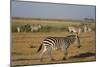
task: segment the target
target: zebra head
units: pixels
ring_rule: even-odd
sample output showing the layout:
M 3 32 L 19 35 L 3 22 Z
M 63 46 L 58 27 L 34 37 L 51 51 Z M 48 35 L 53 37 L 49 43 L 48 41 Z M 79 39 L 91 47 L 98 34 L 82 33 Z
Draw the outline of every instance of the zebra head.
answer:
M 76 43 L 79 45 L 76 47 L 80 48 L 81 47 L 80 43 L 80 39 L 78 35 L 76 35 Z

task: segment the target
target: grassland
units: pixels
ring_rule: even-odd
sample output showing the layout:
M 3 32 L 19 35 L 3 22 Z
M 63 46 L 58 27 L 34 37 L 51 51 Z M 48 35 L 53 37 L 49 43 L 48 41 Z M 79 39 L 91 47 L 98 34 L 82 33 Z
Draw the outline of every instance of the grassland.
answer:
M 71 25 L 76 26 L 83 24 L 91 24 L 94 30 L 95 30 L 95 21 L 91 22 L 90 22 L 83 20 L 60 20 L 58 19 L 59 20 L 55 19 L 51 20 L 53 19 L 49 20 L 45 19 L 45 20 L 43 19 L 39 20 L 41 19 L 36 19 L 32 18 L 34 19 L 24 18 L 17 19 L 13 18 L 11 22 L 12 26 L 11 25 L 12 29 L 11 27 L 12 31 L 11 29 L 12 32 L 16 32 L 16 27 L 21 25 L 28 24 L 32 25 L 33 24 L 39 24 L 43 26 L 43 29 L 41 29 L 41 32 L 50 32 L 54 31 L 52 32 L 56 31 L 60 31 L 61 32 L 66 31 L 67 27 L 67 26 Z
M 96 50 L 95 35 L 95 31 L 89 32 L 84 33 L 86 32 L 84 32 L 79 35 L 81 42 L 82 47 L 78 49 L 76 44 L 71 45 L 68 49 L 68 60 L 63 60 L 62 61 L 63 55 L 64 57 L 63 52 L 59 51 L 61 50 L 53 51 L 52 50 L 52 55 L 55 60 L 56 61 L 51 61 L 47 53 L 46 52 L 43 58 L 43 62 L 40 62 L 39 58 L 40 52 L 38 54 L 37 51 L 38 49 L 43 40 L 44 39 L 49 36 L 63 37 L 71 34 L 65 31 L 58 31 L 52 30 L 54 31 L 46 32 L 22 32 L 18 33 L 16 32 L 12 32 L 11 37 L 11 64 L 12 66 L 25 65 L 43 64 L 60 63 L 78 62 L 91 61 L 95 61 L 96 59 Z M 55 27 L 65 27 L 70 24 L 77 25 L 81 23 L 81 22 L 64 21 L 55 21 L 39 20 L 27 20 L 27 21 L 22 19 L 18 20 L 19 19 L 15 19 L 13 20 L 12 18 L 12 28 L 16 27 L 17 25 L 24 24 L 40 24 L 44 26 L 48 26 L 47 25 Z M 94 29 L 95 27 L 95 23 L 90 23 L 93 24 Z

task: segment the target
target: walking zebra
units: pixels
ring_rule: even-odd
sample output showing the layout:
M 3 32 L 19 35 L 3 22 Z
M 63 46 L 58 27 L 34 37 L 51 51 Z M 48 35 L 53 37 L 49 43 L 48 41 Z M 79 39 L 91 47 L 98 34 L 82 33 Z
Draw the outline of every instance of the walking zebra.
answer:
M 62 37 L 48 37 L 45 39 L 44 40 L 42 44 L 40 46 L 37 52 L 39 52 L 42 48 L 43 46 L 43 50 L 40 55 L 40 59 L 42 62 L 42 57 L 44 53 L 48 50 L 50 58 L 52 59 L 50 60 L 54 60 L 51 55 L 51 51 L 54 50 L 59 49 L 59 48 L 64 52 L 64 56 L 63 60 L 67 59 L 66 55 L 67 57 L 67 50 L 66 50 L 71 44 L 76 43 L 78 44 L 78 48 L 80 48 L 81 44 L 80 46 L 80 40 L 78 36 L 76 35 L 68 35 L 70 36 Z

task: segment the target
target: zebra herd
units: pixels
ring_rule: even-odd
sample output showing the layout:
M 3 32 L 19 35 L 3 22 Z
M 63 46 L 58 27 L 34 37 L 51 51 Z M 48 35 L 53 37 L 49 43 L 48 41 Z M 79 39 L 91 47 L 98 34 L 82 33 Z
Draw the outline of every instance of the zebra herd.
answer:
M 68 28 L 68 32 L 69 32 L 73 33 L 71 32 L 76 33 L 80 34 L 82 32 L 92 32 L 93 31 L 92 27 L 88 26 L 90 25 L 85 24 L 83 25 L 75 26 L 69 25 Z
M 24 24 L 26 25 L 21 25 L 17 26 L 16 30 L 18 31 L 16 32 L 36 32 L 41 30 L 42 26 L 43 25 L 37 24 L 31 24 L 33 25 L 29 24 Z
M 17 32 L 38 32 L 42 30 L 42 28 L 46 28 L 40 24 L 22 24 L 24 25 L 20 25 L 16 27 Z M 74 33 L 78 33 L 79 34 L 83 32 L 92 32 L 93 30 L 93 28 L 86 24 L 82 25 L 77 25 L 79 26 L 73 25 L 67 25 L 66 30 L 66 32 Z

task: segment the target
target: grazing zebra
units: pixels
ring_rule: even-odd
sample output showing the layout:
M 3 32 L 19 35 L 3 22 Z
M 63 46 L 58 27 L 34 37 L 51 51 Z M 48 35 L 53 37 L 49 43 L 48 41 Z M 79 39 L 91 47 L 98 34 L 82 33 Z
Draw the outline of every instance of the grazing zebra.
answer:
M 83 26 L 84 32 L 87 32 L 88 30 L 88 26 L 86 25 Z
M 33 24 L 34 25 L 29 26 L 31 27 L 31 32 L 33 32 L 36 31 L 34 32 L 38 31 L 38 27 L 37 26 Z
M 17 32 L 21 32 L 19 25 L 16 29 L 17 29 Z
M 31 32 L 35 32 L 39 31 L 42 27 L 40 24 L 34 25 L 34 24 L 30 26 L 31 30 Z
M 88 32 L 91 32 L 92 30 L 92 28 L 88 27 Z
M 39 30 L 43 27 L 39 24 L 37 24 L 37 25 L 39 29 Z
M 82 32 L 82 28 L 79 28 L 78 30 L 78 34 L 80 34 Z
M 76 27 L 69 26 L 68 29 L 69 32 L 76 32 L 78 31 L 74 28 Z
M 23 26 L 25 27 L 24 33 L 25 32 L 29 32 L 31 30 L 31 26 L 29 24 L 27 24 Z
M 77 28 L 72 26 L 69 26 L 68 29 L 69 32 L 78 33 L 79 35 L 82 31 L 82 28 L 80 27 Z
M 16 30 L 17 28 L 17 32 L 23 32 L 24 30 L 24 26 L 22 25 L 18 26 L 17 26 Z
M 85 25 L 83 26 L 84 32 L 92 32 L 92 28 L 88 25 Z
M 75 35 L 68 35 L 70 36 L 62 37 L 48 37 L 45 39 L 44 40 L 42 44 L 40 46 L 37 52 L 39 52 L 42 48 L 43 46 L 43 50 L 40 55 L 40 59 L 42 62 L 42 57 L 47 50 L 48 50 L 50 58 L 52 59 L 50 60 L 54 60 L 51 55 L 51 51 L 53 50 L 60 49 L 64 52 L 64 56 L 63 60 L 67 59 L 66 55 L 67 57 L 67 49 L 71 44 L 76 43 L 78 44 L 78 48 L 80 48 L 81 47 L 80 42 L 79 36 Z

